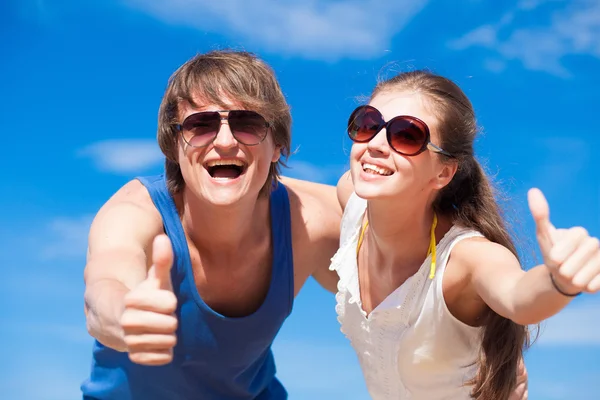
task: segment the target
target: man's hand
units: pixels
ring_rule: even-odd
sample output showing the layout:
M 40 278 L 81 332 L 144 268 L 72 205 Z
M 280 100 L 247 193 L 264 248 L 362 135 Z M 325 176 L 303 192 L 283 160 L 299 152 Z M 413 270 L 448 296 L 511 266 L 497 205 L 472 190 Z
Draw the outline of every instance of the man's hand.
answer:
M 515 389 L 509 398 L 509 400 L 528 400 L 528 377 L 526 367 L 522 358 L 519 363 L 517 374 L 517 385 Z
M 177 306 L 177 300 L 174 294 L 170 274 L 174 258 L 170 240 L 166 235 L 159 235 L 154 240 L 153 244 L 152 259 L 153 263 L 148 271 L 147 278 L 125 296 L 125 309 L 120 320 L 124 335 L 124 339 L 131 361 L 144 365 L 162 365 L 170 363 L 173 357 L 173 348 L 176 343 L 176 331 L 178 322 L 174 314 Z

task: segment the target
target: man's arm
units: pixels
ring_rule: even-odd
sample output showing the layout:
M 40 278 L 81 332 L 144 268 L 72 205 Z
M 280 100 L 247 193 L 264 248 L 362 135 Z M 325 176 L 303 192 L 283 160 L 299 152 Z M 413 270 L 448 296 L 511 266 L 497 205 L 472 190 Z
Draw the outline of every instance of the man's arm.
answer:
M 103 344 L 119 351 L 126 351 L 120 319 L 125 308 L 124 299 L 126 294 L 146 278 L 149 262 L 152 258 L 151 252 L 152 240 L 162 232 L 162 223 L 159 214 L 153 206 L 148 193 L 139 181 L 131 181 L 121 188 L 100 210 L 93 221 L 89 235 L 87 262 L 84 273 L 85 286 L 85 310 L 88 332 Z
M 310 273 L 321 286 L 332 293 L 337 293 L 338 273 L 329 270 L 330 260 L 338 249 L 342 211 L 339 204 L 334 186 L 316 183 L 290 178 L 282 177 L 281 182 L 294 192 L 297 197 L 306 231 L 307 248 L 302 258 L 303 262 L 309 267 Z
M 354 190 L 351 176 L 350 171 L 346 171 L 340 178 L 338 181 L 336 189 L 337 193 L 337 197 L 340 207 L 344 210 L 349 199 Z

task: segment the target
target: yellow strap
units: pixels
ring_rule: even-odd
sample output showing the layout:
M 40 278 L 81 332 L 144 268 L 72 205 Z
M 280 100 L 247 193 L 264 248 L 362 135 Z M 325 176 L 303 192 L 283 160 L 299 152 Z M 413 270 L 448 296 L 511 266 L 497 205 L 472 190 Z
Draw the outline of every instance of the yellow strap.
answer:
M 435 231 L 437 224 L 437 215 L 434 213 L 433 221 L 431 229 L 430 240 L 430 246 L 428 252 L 428 256 L 430 253 L 432 257 L 431 260 L 429 279 L 433 279 L 435 275 L 436 269 L 436 242 Z
M 368 225 L 369 224 L 367 219 L 365 219 L 365 221 L 362 226 L 360 234 L 358 241 L 357 248 L 357 257 L 364 238 L 364 236 L 366 229 Z
M 430 270 L 429 279 L 433 279 L 435 275 L 436 269 L 436 243 L 435 230 L 437 226 L 437 216 L 434 212 L 433 222 L 431 228 L 430 239 L 430 243 L 427 256 L 432 255 Z M 356 251 L 358 256 L 364 237 L 367 227 L 369 223 L 366 218 L 362 226 L 359 237 Z

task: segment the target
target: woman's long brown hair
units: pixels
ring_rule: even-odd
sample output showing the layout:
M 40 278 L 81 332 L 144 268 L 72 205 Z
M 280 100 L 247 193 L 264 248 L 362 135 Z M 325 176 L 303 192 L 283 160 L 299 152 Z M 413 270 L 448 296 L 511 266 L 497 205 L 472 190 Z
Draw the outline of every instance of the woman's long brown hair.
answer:
M 454 156 L 458 162 L 458 169 L 451 182 L 441 190 L 433 206 L 438 214 L 450 216 L 455 224 L 477 230 L 489 240 L 507 248 L 518 258 L 518 252 L 503 219 L 491 183 L 474 155 L 474 141 L 478 130 L 472 104 L 462 90 L 454 83 L 448 79 L 426 71 L 411 71 L 397 75 L 391 79 L 380 82 L 373 91 L 371 98 L 382 92 L 401 91 L 414 92 L 421 95 L 437 118 L 441 147 Z M 478 365 L 478 373 L 468 384 L 473 386 L 472 397 L 481 400 L 507 400 L 516 387 L 518 364 L 523 355 L 523 351 L 529 344 L 529 334 L 527 328 L 499 315 L 488 308 L 483 316 L 482 327 L 482 340 Z

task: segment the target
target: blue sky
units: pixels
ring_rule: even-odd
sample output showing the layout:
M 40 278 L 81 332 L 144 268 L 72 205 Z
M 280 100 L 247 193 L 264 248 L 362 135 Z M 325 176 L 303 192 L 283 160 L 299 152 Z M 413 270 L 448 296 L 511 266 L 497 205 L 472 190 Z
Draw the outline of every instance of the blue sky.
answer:
M 533 224 L 526 205 L 526 190 L 534 185 L 543 189 L 550 203 L 552 221 L 559 227 L 583 225 L 595 236 L 600 236 L 600 185 L 598 177 L 600 74 L 600 4 L 595 0 L 528 0 L 493 2 L 477 0 L 458 2 L 415 0 L 396 2 L 377 0 L 347 1 L 139 0 L 74 1 L 10 0 L 0 3 L 0 128 L 4 142 L 3 173 L 0 202 L 3 277 L 0 281 L 1 310 L 0 341 L 4 343 L 0 367 L 0 389 L 5 399 L 32 400 L 67 400 L 79 398 L 79 384 L 89 371 L 91 340 L 85 330 L 82 299 L 86 236 L 91 218 L 107 198 L 133 176 L 161 172 L 161 155 L 155 142 L 157 110 L 169 75 L 197 52 L 226 47 L 255 51 L 274 68 L 293 110 L 293 144 L 297 151 L 286 174 L 332 184 L 346 167 L 350 145 L 343 128 L 348 115 L 380 77 L 412 68 L 429 68 L 457 81 L 473 101 L 483 133 L 477 144 L 478 156 L 509 198 L 508 211 L 522 239 L 522 250 L 527 267 L 538 261 Z M 354 352 L 341 334 L 335 316 L 333 297 L 310 280 L 296 301 L 293 315 L 288 319 L 274 346 L 280 377 L 289 389 L 291 399 L 368 398 Z M 582 296 L 546 323 L 540 341 L 527 353 L 531 399 L 597 399 L 600 388 L 600 296 Z

